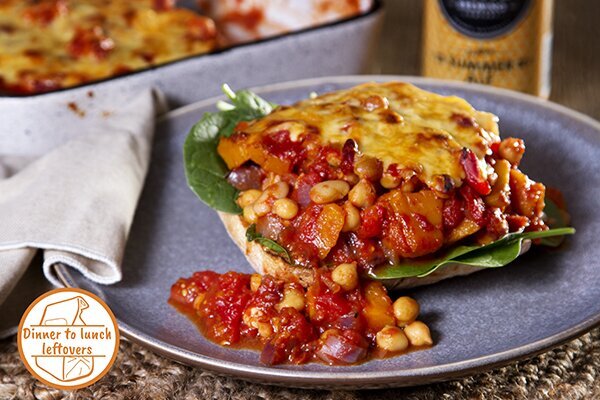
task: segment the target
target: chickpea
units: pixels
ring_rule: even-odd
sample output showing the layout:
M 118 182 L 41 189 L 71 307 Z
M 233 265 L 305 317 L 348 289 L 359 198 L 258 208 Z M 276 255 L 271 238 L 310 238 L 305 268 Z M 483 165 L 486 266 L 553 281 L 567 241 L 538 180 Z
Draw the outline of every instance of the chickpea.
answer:
M 305 306 L 305 299 L 303 291 L 298 286 L 294 285 L 286 284 L 284 288 L 283 297 L 280 302 L 275 306 L 278 311 L 286 307 L 294 308 L 299 311 L 303 310 Z
M 262 182 L 261 187 L 263 191 L 268 187 L 272 185 L 281 181 L 281 176 L 272 172 L 267 172 L 265 177 Z
M 404 331 L 409 340 L 411 344 L 415 346 L 432 345 L 433 343 L 431 336 L 430 331 L 426 324 L 420 321 L 414 321 L 405 327 Z
M 399 297 L 393 304 L 394 315 L 396 319 L 398 326 L 404 326 L 416 320 L 418 316 L 420 309 L 418 302 L 412 298 L 407 296 Z
M 415 175 L 407 180 L 403 181 L 402 185 L 401 186 L 401 191 L 407 193 L 411 193 L 416 191 L 419 185 L 419 180 Z
M 366 180 L 362 178 L 359 183 L 354 186 L 349 192 L 348 197 L 351 203 L 357 207 L 361 208 L 365 208 L 371 205 L 375 202 L 376 198 L 376 194 L 373 185 Z
M 269 323 L 265 322 L 258 322 L 257 324 L 258 334 L 263 338 L 268 338 L 273 334 L 273 330 L 271 325 Z
M 379 180 L 382 176 L 383 168 L 382 162 L 375 158 L 370 156 L 362 155 L 358 159 L 355 163 L 354 168 L 354 172 L 362 179 L 366 179 L 375 182 Z
M 358 183 L 360 179 L 357 175 L 353 173 L 349 173 L 349 174 L 344 175 L 343 180 L 347 182 L 352 186 L 356 185 Z
M 400 185 L 401 181 L 400 177 L 391 175 L 392 174 L 385 174 L 381 177 L 380 182 L 381 186 L 385 188 L 386 189 L 394 189 Z
M 261 199 L 258 200 L 258 201 L 251 206 L 252 207 L 254 212 L 257 217 L 261 217 L 267 214 L 271 211 L 271 205 L 266 201 L 261 201 Z
M 347 232 L 355 230 L 359 227 L 360 223 L 360 211 L 349 202 L 345 202 L 343 207 L 346 214 L 344 225 L 342 229 L 343 232 Z
M 250 287 L 252 292 L 253 292 L 257 291 L 260 286 L 262 282 L 262 278 L 261 275 L 257 274 L 252 274 L 250 280 Z
M 256 307 L 252 307 L 252 308 L 245 310 L 242 316 L 242 320 L 248 327 L 257 329 L 260 336 L 264 338 L 267 338 L 271 336 L 273 332 L 271 325 L 267 322 L 265 322 L 265 319 L 269 320 L 268 319 L 260 308 Z
M 284 219 L 290 219 L 294 218 L 297 214 L 299 209 L 295 201 L 287 198 L 282 198 L 284 199 L 279 199 L 274 202 L 272 210 L 275 214 Z
M 257 328 L 261 318 L 263 317 L 263 312 L 257 307 L 253 307 L 245 310 L 242 316 L 243 321 L 248 327 L 253 328 Z
M 251 205 L 249 205 L 243 208 L 243 216 L 246 221 L 251 224 L 256 223 L 258 219 L 258 214 L 254 211 L 254 207 Z
M 331 275 L 333 282 L 341 286 L 345 291 L 350 291 L 356 288 L 359 282 L 359 278 L 356 263 L 345 263 L 339 265 L 333 270 Z
M 324 204 L 334 202 L 343 199 L 348 194 L 350 187 L 348 183 L 342 180 L 330 180 L 328 181 L 320 182 L 312 187 L 309 193 L 311 201 L 318 204 Z
M 391 325 L 387 325 L 376 334 L 376 343 L 379 348 L 386 351 L 395 352 L 402 351 L 407 349 L 409 345 L 409 341 L 405 333 L 399 328 Z
M 254 204 L 259 197 L 261 196 L 262 192 L 258 190 L 254 189 L 250 189 L 245 191 L 241 192 L 237 199 L 237 202 L 240 207 L 243 208 L 250 205 Z
M 288 195 L 289 191 L 289 185 L 285 182 L 280 181 L 282 182 L 277 182 L 270 185 L 265 189 L 265 192 L 269 193 L 271 196 L 277 199 L 281 199 L 286 197 Z
M 416 191 L 420 184 L 420 180 L 418 179 L 417 174 L 414 170 L 408 168 L 404 168 L 400 170 L 400 177 L 402 182 L 401 185 L 401 190 L 406 193 L 410 193 Z
M 263 216 L 271 212 L 271 208 L 270 199 L 281 199 L 286 197 L 289 192 L 289 185 L 285 182 L 277 182 L 268 186 L 256 201 L 253 205 L 254 211 L 257 215 L 259 217 Z

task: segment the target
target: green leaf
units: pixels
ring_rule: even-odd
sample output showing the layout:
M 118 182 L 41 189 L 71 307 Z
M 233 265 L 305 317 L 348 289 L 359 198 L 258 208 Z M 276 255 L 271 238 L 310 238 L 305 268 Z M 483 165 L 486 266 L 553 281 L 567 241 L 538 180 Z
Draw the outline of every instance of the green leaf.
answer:
M 280 245 L 275 241 L 267 238 L 256 232 L 256 225 L 252 223 L 249 227 L 246 232 L 246 238 L 248 242 L 256 241 L 258 243 L 272 252 L 281 257 L 289 264 L 293 264 L 291 257 L 285 248 Z
M 483 249 L 479 248 L 469 252 L 462 256 L 454 258 L 452 262 L 468 265 L 489 268 L 495 268 L 504 266 L 516 259 L 519 255 L 521 251 L 523 238 L 518 240 L 510 241 L 504 244 Z
M 274 105 L 248 91 L 244 90 L 235 93 L 226 84 L 222 88 L 233 104 L 219 102 L 218 107 L 221 111 L 204 114 L 201 120 L 192 127 L 185 141 L 183 151 L 185 172 L 188 185 L 195 194 L 205 203 L 212 208 L 229 213 L 238 214 L 242 211 L 235 201 L 239 192 L 227 181 L 228 170 L 224 162 L 218 154 L 217 149 L 220 137 L 229 137 L 238 123 L 242 121 L 250 121 L 264 116 L 271 112 Z
M 545 231 L 516 233 L 509 234 L 494 242 L 484 246 L 459 246 L 449 250 L 434 258 L 417 260 L 411 260 L 395 265 L 381 265 L 369 273 L 370 277 L 377 280 L 386 280 L 413 277 L 423 277 L 448 264 L 459 264 L 475 266 L 483 268 L 495 268 L 504 266 L 515 260 L 519 256 L 523 240 L 542 239 L 559 236 L 574 234 L 575 230 L 569 227 L 564 227 Z

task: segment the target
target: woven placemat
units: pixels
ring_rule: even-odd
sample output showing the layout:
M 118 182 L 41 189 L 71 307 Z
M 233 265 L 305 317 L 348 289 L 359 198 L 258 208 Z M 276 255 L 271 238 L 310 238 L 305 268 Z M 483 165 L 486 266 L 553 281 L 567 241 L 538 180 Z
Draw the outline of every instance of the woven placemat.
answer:
M 66 392 L 49 388 L 33 378 L 19 359 L 15 338 L 0 342 L 0 399 L 77 399 L 81 398 L 124 399 L 229 399 L 234 400 L 257 399 L 273 400 L 288 399 L 321 399 L 344 400 L 367 399 L 401 399 L 418 400 L 453 399 L 600 399 L 600 327 L 586 335 L 532 359 L 463 379 L 413 388 L 347 392 L 337 391 L 291 389 L 250 383 L 230 378 L 219 377 L 207 372 L 182 365 L 155 354 L 135 344 L 123 341 L 120 346 L 120 352 L 112 369 L 105 377 L 90 387 L 73 392 Z

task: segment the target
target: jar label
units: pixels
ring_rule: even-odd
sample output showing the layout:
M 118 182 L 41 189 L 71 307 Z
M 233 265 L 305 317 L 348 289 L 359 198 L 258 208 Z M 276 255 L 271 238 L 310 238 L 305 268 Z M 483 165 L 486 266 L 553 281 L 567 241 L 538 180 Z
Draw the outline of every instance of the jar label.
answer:
M 552 0 L 426 0 L 424 10 L 423 60 L 422 71 L 425 76 L 446 79 L 454 79 L 506 88 L 543 96 L 547 96 L 549 89 L 549 46 L 551 42 Z
M 531 0 L 439 0 L 440 7 L 446 17 L 455 29 L 466 35 L 477 38 L 492 38 L 508 32 L 519 22 L 526 13 L 531 4 Z

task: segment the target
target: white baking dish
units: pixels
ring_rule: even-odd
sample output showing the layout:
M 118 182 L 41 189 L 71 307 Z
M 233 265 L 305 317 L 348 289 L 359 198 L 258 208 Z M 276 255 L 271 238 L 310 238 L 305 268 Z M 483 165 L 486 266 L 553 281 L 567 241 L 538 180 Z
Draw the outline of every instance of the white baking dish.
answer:
M 148 86 L 157 87 L 164 93 L 171 108 L 219 94 L 221 83 L 228 82 L 233 89 L 311 77 L 358 74 L 366 72 L 377 42 L 383 14 L 382 1 L 374 1 L 372 7 L 365 13 L 355 17 L 324 25 L 254 42 L 237 45 L 210 53 L 190 57 L 159 66 L 115 77 L 49 93 L 18 97 L 49 97 L 58 101 L 72 102 L 85 101 L 91 91 L 94 96 L 124 96 Z

